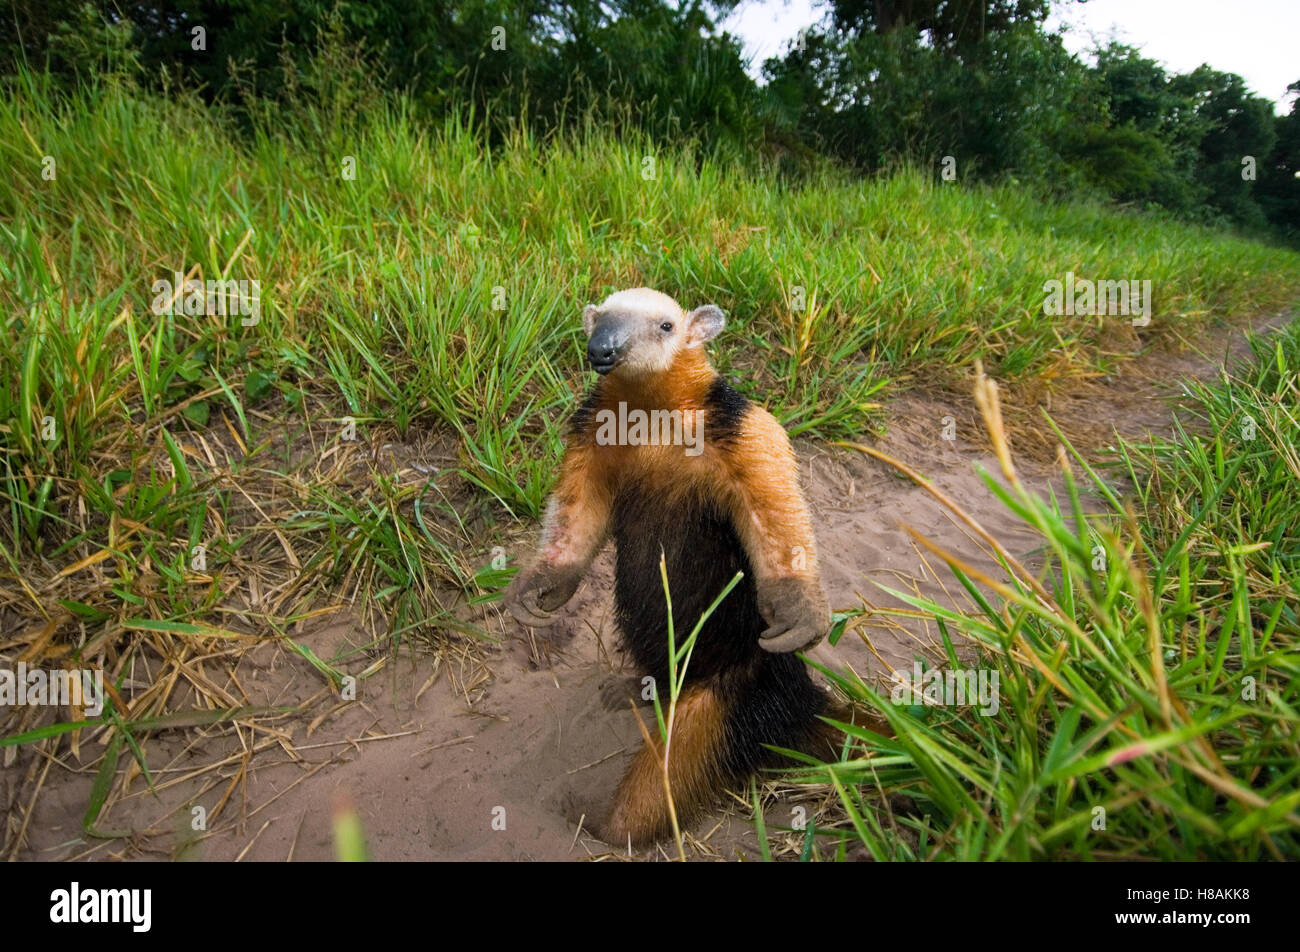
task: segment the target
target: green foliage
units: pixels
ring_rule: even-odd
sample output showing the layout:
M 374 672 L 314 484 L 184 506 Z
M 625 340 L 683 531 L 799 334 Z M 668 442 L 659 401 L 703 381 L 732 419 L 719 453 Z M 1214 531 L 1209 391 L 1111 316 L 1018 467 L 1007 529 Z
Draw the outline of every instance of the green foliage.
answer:
M 586 384 L 577 313 L 615 288 L 651 283 L 691 306 L 711 300 L 727 310 L 730 327 L 713 352 L 721 369 L 797 434 L 847 437 L 871 427 L 883 397 L 913 379 L 956 383 L 976 357 L 1008 379 L 1028 381 L 1110 367 L 1122 318 L 1043 315 L 1043 282 L 1066 274 L 1151 279 L 1157 292 L 1149 335 L 1188 335 L 1219 317 L 1287 304 L 1300 288 L 1297 255 L 1153 215 L 1119 214 L 1095 204 L 1049 202 L 1031 187 L 948 184 L 910 169 L 866 184 L 823 164 L 793 182 L 736 165 L 723 148 L 661 147 L 634 128 L 617 137 L 590 118 L 576 132 L 543 140 L 521 127 L 498 144 L 461 120 L 430 129 L 412 102 L 363 88 L 296 94 L 287 107 L 234 114 L 188 95 L 161 97 L 125 83 L 92 84 L 69 98 L 27 73 L 0 106 L 0 157 L 14 171 L 0 194 L 0 557 L 13 573 L 37 559 L 52 572 L 96 553 L 114 568 L 96 595 L 75 598 L 97 622 L 155 600 L 165 617 L 186 619 L 220 598 L 223 565 L 254 563 L 261 546 L 302 545 L 301 570 L 332 586 L 361 578 L 378 592 L 397 631 L 427 619 L 440 583 L 477 597 L 484 587 L 456 551 L 465 528 L 443 493 L 469 487 L 471 515 L 537 515 L 553 477 L 565 420 Z M 348 416 L 364 443 L 437 441 L 451 457 L 426 483 L 396 480 L 389 468 L 346 488 L 312 479 L 260 502 L 287 507 L 244 533 L 230 531 L 231 507 L 267 478 L 292 481 L 288 442 L 301 437 L 332 453 Z M 154 282 L 177 272 L 261 282 L 260 322 L 246 327 L 237 315 L 153 313 Z M 211 538 L 208 583 L 187 579 L 189 547 Z
M 294 122 L 306 102 L 318 108 L 321 153 L 334 155 L 357 119 L 400 90 L 415 121 L 465 120 L 484 127 L 498 146 L 521 128 L 542 136 L 596 122 L 616 136 L 635 130 L 660 147 L 688 140 L 746 165 L 773 161 L 790 177 L 808 175 L 825 155 L 868 173 L 906 163 L 937 172 L 941 158 L 951 156 L 961 180 L 1030 182 L 1057 195 L 1091 192 L 1123 202 L 1159 206 L 1196 221 L 1220 220 L 1254 231 L 1300 232 L 1300 183 L 1284 177 L 1296 153 L 1294 131 L 1236 76 L 1204 68 L 1173 76 L 1134 48 L 1114 41 L 1097 50 L 1095 67 L 1069 54 L 1046 26 L 1048 0 L 833 0 L 822 23 L 764 66 L 765 86 L 749 78 L 738 40 L 719 30 L 717 21 L 735 2 L 648 0 L 461 0 L 451 3 L 250 0 L 236 5 L 212 0 L 179 0 L 162 9 L 143 0 L 17 0 L 8 16 L 14 30 L 0 41 L 0 74 L 16 74 L 22 63 L 68 81 L 133 80 L 164 91 L 196 89 L 205 101 L 235 105 L 247 131 L 277 115 Z M 1260 167 L 1257 181 L 1241 174 L 1247 155 Z
M 1289 114 L 1278 118 L 1275 126 L 1276 140 L 1273 151 L 1262 165 L 1256 193 L 1260 204 L 1269 221 L 1282 229 L 1295 243 L 1300 244 L 1300 80 L 1287 87 L 1293 98 Z
M 1121 444 L 1114 465 L 1134 488 L 1128 501 L 1075 454 L 1105 511 L 1085 516 L 1079 489 L 1068 472 L 1066 499 L 1042 499 L 1014 480 L 985 479 L 990 492 L 1041 536 L 1047 565 L 1032 575 L 1004 554 L 1005 584 L 975 576 L 951 556 L 948 567 L 980 607 L 967 613 L 899 591 L 894 595 L 936 618 L 951 669 L 981 669 L 997 678 L 997 707 L 907 706 L 907 688 L 896 699 L 853 677 L 836 678 L 849 695 L 887 720 L 894 737 L 852 726 L 853 750 L 836 763 L 804 772 L 805 779 L 834 785 L 847 812 L 839 830 L 818 829 L 823 841 L 854 840 L 879 859 L 1077 860 L 1148 857 L 1170 860 L 1294 859 L 1300 852 L 1300 771 L 1292 751 L 1300 728 L 1297 650 L 1300 645 L 1300 498 L 1295 491 L 1300 440 L 1300 322 L 1275 337 L 1255 341 L 1257 365 L 1238 377 L 1190 391 L 1199 420 L 1172 440 Z M 880 809 L 880 797 L 901 794 L 912 802 L 904 814 Z M 977 655 L 960 654 L 972 642 Z
M 1197 117 L 1207 130 L 1198 143 L 1194 179 L 1205 187 L 1207 203 L 1231 221 L 1247 227 L 1264 228 L 1265 218 L 1254 196 L 1254 181 L 1242 170 L 1250 162 L 1257 167 L 1266 162 L 1276 141 L 1272 104 L 1248 91 L 1241 77 L 1201 66 L 1191 73 L 1173 79 L 1170 86 L 1195 101 Z
M 1249 92 L 1240 77 L 1202 67 L 1189 74 L 1172 76 L 1133 47 L 1114 42 L 1098 50 L 1096 67 L 1086 67 L 1041 27 L 1042 4 L 992 3 L 982 18 L 971 3 L 898 6 L 864 2 L 835 3 L 830 29 L 811 32 L 783 56 L 764 65 L 773 116 L 820 149 L 864 170 L 876 170 L 905 159 L 939 171 L 941 156 L 953 157 L 959 177 L 1027 179 L 1061 194 L 1089 189 L 1123 202 L 1157 205 L 1197 221 L 1220 219 L 1250 230 L 1294 229 L 1293 191 L 1277 172 L 1286 159 L 1269 156 L 1285 120 L 1273 118 L 1271 103 Z M 1242 169 L 1247 155 L 1259 166 L 1269 165 L 1271 200 Z
M 844 31 L 888 33 L 908 27 L 924 34 L 932 46 L 947 53 L 963 55 L 990 35 L 1014 29 L 1020 26 L 1040 24 L 1050 11 L 1050 0 L 903 0 L 830 0 L 831 20 L 836 28 Z
M 769 60 L 764 68 L 772 94 L 795 119 L 801 131 L 843 160 L 868 171 L 908 158 L 938 171 L 941 156 L 955 157 L 959 178 L 984 178 L 1013 173 L 1066 190 L 1072 176 L 1059 157 L 1074 127 L 1088 118 L 1085 91 L 1085 69 L 1065 52 L 1058 38 L 1047 36 L 1031 25 L 1022 25 L 971 42 L 960 59 L 926 43 L 915 27 L 902 27 L 886 32 L 812 32 L 782 60 Z

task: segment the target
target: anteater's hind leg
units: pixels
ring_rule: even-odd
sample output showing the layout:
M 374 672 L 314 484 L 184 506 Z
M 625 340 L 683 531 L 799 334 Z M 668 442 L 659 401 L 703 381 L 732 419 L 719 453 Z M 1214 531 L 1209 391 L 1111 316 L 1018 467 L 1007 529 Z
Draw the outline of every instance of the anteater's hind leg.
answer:
M 793 654 L 762 654 L 757 657 L 755 667 L 745 674 L 728 676 L 724 693 L 730 700 L 725 742 L 728 772 L 743 778 L 762 768 L 795 766 L 796 762 L 771 750 L 768 745 L 813 755 L 822 759 L 833 759 L 844 736 L 818 718 L 824 715 L 846 720 L 846 712 L 822 689 L 813 682 L 803 661 Z
M 717 693 L 707 683 L 687 686 L 678 700 L 670 746 L 668 771 L 673 803 L 679 824 L 683 824 L 716 794 L 727 779 L 724 772 L 724 746 L 727 713 Z M 663 744 L 655 732 L 651 744 L 642 747 L 619 786 L 611 813 L 599 830 L 602 839 L 612 844 L 644 844 L 671 832 L 671 823 L 662 772 Z
M 735 671 L 688 686 L 678 701 L 669 760 L 669 778 L 679 825 L 684 825 L 728 785 L 744 779 L 763 767 L 790 767 L 796 763 L 771 751 L 766 745 L 801 751 L 826 760 L 835 760 L 844 735 L 819 719 L 818 714 L 848 721 L 850 712 L 813 683 L 803 662 L 792 654 L 776 655 L 762 653 L 749 671 Z M 672 832 L 662 775 L 663 747 L 657 735 L 637 755 L 618 788 L 611 814 L 598 831 L 605 842 L 645 844 Z

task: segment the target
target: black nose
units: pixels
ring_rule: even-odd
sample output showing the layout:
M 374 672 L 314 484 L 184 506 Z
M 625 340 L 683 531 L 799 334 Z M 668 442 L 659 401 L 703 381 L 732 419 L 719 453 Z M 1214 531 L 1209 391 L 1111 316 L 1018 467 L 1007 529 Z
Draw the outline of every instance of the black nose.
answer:
M 602 375 L 610 373 L 621 360 L 625 353 L 627 338 L 618 328 L 598 327 L 588 341 L 587 351 L 592 368 Z
M 631 343 L 629 330 L 624 323 L 605 317 L 597 322 L 590 335 L 587 345 L 587 352 L 592 368 L 602 375 L 610 373 L 626 356 Z

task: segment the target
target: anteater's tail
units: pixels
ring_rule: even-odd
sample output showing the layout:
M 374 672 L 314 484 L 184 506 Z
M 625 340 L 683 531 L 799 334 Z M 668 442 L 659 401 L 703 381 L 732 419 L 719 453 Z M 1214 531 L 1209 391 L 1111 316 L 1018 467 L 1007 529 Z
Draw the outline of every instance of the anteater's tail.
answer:
M 668 760 L 668 778 L 679 826 L 688 822 L 727 785 L 744 781 L 761 767 L 793 765 L 765 745 L 797 750 L 828 760 L 837 758 L 844 734 L 819 719 L 819 715 L 847 721 L 849 713 L 812 682 L 802 661 L 793 655 L 764 655 L 760 663 L 743 677 L 735 674 L 688 686 L 678 701 Z M 599 833 L 609 843 L 647 843 L 671 833 L 671 817 L 664 787 L 662 743 L 656 735 L 637 755 L 619 787 L 612 811 Z
M 677 704 L 668 754 L 668 779 L 679 824 L 685 823 L 707 803 L 726 782 L 725 749 L 727 712 L 716 690 L 706 684 L 686 687 Z M 642 747 L 619 786 L 611 814 L 599 830 L 602 839 L 614 845 L 630 841 L 634 846 L 647 843 L 671 833 L 671 819 L 663 772 L 664 748 L 659 738 L 654 736 L 651 743 Z

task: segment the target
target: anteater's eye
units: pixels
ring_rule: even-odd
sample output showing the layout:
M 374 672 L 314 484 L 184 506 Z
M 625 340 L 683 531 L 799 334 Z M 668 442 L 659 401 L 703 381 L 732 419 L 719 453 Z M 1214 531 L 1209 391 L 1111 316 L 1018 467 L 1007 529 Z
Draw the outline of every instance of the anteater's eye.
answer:
M 673 328 L 673 324 L 670 322 L 664 321 L 666 322 L 661 323 L 660 327 L 663 332 L 668 333 L 672 332 Z

